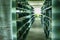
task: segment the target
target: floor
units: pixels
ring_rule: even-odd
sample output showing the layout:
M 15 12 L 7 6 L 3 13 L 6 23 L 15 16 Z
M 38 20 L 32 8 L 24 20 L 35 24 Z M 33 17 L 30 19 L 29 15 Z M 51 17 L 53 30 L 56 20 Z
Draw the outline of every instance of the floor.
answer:
M 26 39 L 27 40 L 46 40 L 45 37 L 42 25 L 41 24 L 40 18 L 35 18 L 35 20 L 30 30 Z

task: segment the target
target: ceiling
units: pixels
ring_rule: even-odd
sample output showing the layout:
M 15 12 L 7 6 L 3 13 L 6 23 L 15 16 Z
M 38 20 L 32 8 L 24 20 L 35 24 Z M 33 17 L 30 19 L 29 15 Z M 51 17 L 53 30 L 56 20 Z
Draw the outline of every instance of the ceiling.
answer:
M 27 0 L 30 1 L 45 1 L 43 0 Z
M 32 7 L 37 8 L 41 8 L 43 4 L 43 1 L 28 1 L 28 2 Z

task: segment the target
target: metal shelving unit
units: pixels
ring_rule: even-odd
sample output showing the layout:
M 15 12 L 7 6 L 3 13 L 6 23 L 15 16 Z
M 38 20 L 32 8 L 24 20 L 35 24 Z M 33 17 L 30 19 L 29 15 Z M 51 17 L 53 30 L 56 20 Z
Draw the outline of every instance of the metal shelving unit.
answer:
M 33 17 L 34 12 L 32 11 L 34 11 L 32 6 L 28 4 L 29 3 L 25 0 L 17 0 L 17 2 L 16 13 L 17 17 L 16 15 L 17 19 L 16 18 L 17 27 L 17 40 L 25 40 L 31 26 L 33 22 L 31 21 L 34 21 L 34 15 Z
M 41 22 L 44 29 L 45 35 L 46 35 L 46 39 L 47 39 L 51 38 L 51 34 L 52 30 L 51 32 L 52 28 L 52 24 L 51 26 L 52 22 L 52 0 L 44 0 L 43 6 L 41 8 L 41 15 L 42 13 L 41 18 Z

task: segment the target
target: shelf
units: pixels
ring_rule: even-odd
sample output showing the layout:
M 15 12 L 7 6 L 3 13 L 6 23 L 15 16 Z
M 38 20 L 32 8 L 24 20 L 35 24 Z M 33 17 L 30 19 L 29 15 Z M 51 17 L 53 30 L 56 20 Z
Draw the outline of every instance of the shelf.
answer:
M 30 28 L 27 28 L 24 33 L 23 33 L 21 37 L 25 37 L 24 36 L 27 32 L 26 33 L 27 29 L 29 31 Z
M 26 33 L 26 31 L 30 29 L 28 26 L 31 24 L 28 24 L 27 28 L 25 30 L 23 27 L 24 31 L 24 32 L 20 34 L 20 40 Z
M 19 10 L 21 10 L 25 11 L 23 10 L 33 12 L 34 10 L 33 9 L 29 10 L 24 8 L 17 7 L 16 9 Z
M 23 16 L 25 17 L 17 18 L 19 19 L 15 21 L 22 21 L 26 19 L 31 18 L 31 15 L 27 15 L 29 16 Z
M 18 31 L 19 32 L 26 24 L 30 22 L 32 18 L 22 26 L 21 27 Z
M 20 9 L 15 11 L 18 13 L 32 13 L 33 11 L 32 10 L 28 10 L 23 8 L 18 8 Z
M 27 10 L 29 9 L 25 9 L 23 8 L 18 7 L 15 9 L 20 10 Z
M 27 3 L 28 4 L 22 3 L 19 2 L 18 4 L 18 8 L 19 7 L 30 10 L 33 8 Z
M 45 8 L 44 11 L 52 8 L 52 6 Z
M 22 31 L 23 26 L 24 28 L 25 26 L 28 22 L 27 22 L 24 24 L 19 28 L 17 34 L 21 29 Z

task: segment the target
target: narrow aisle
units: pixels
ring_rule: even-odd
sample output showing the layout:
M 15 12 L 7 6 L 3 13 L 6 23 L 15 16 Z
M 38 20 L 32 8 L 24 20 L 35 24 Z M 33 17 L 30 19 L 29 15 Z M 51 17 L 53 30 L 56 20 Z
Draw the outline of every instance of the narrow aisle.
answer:
M 45 40 L 45 34 L 44 36 L 43 26 L 42 28 L 40 18 L 35 18 L 35 22 L 33 23 L 32 27 L 29 32 L 27 36 L 26 40 Z

